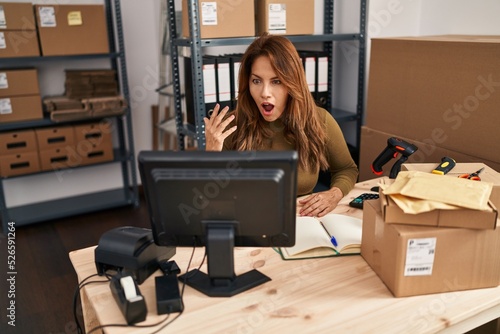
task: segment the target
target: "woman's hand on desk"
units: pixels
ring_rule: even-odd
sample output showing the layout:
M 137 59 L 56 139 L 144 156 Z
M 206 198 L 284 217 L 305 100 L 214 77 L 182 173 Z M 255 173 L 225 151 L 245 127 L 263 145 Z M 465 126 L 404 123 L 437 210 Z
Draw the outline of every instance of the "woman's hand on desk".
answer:
M 339 202 L 343 197 L 342 191 L 338 187 L 334 187 L 329 190 L 315 193 L 314 193 L 302 199 L 298 199 L 299 211 L 299 216 L 311 216 L 322 217 L 336 208 Z

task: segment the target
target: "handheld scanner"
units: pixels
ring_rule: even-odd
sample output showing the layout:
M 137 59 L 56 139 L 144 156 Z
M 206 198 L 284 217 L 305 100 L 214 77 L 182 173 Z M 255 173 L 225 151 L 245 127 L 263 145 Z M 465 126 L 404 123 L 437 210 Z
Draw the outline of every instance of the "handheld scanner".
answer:
M 412 154 L 418 149 L 416 146 L 409 143 L 399 138 L 394 137 L 390 137 L 387 142 L 387 146 L 385 148 L 377 157 L 372 163 L 371 168 L 374 174 L 378 175 L 382 175 L 383 171 L 382 167 L 389 161 L 393 158 L 396 158 L 398 154 L 401 154 L 403 158 L 398 165 L 407 160 L 408 157 Z

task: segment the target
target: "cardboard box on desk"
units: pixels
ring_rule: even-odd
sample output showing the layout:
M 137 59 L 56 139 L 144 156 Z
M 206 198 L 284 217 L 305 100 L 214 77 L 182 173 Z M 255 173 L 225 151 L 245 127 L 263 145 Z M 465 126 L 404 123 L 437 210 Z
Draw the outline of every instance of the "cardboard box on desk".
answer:
M 267 31 L 271 34 L 291 35 L 314 34 L 314 0 L 282 0 L 278 1 L 268 0 L 256 0 L 256 7 L 257 29 L 257 36 Z
M 491 287 L 497 287 L 500 282 L 500 262 L 498 256 L 500 249 L 500 228 L 490 230 L 387 224 L 384 221 L 379 200 L 365 201 L 363 216 L 363 226 L 361 250 L 361 255 L 394 295 L 400 297 Z
M 407 163 L 431 163 L 436 165 L 441 161 L 442 157 L 447 156 L 454 158 L 458 162 L 483 162 L 495 170 L 500 170 L 500 154 L 496 155 L 496 161 L 488 160 L 484 159 L 458 151 L 447 149 L 441 146 L 442 142 L 448 139 L 444 136 L 438 135 L 428 137 L 423 141 L 419 141 L 403 135 L 404 133 L 403 128 L 399 135 L 396 133 L 389 133 L 374 129 L 367 126 L 362 126 L 361 131 L 360 156 L 359 163 L 359 180 L 364 181 L 375 177 L 370 167 L 372 163 L 378 155 L 387 145 L 387 140 L 391 137 L 398 137 L 418 147 L 418 150 L 408 158 Z M 393 159 L 383 166 L 384 175 L 389 176 L 390 169 L 397 159 Z M 499 209 L 500 207 L 496 202 L 494 203 Z
M 437 131 L 440 139 L 447 138 L 436 144 L 443 148 L 478 157 L 478 161 L 491 160 L 500 163 L 500 130 L 498 132 L 500 96 L 499 91 L 500 69 L 497 56 L 500 51 L 500 36 L 479 36 L 447 35 L 412 37 L 374 38 L 371 42 L 370 71 L 368 88 L 366 123 L 368 127 L 388 133 L 394 133 L 420 141 L 431 139 Z
M 200 33 L 200 37 L 204 39 L 213 38 L 244 37 L 255 36 L 255 31 L 254 0 L 242 0 L 233 2 L 227 1 L 216 0 L 209 2 L 198 0 L 199 25 Z M 190 35 L 187 0 L 182 0 L 182 37 L 189 37 Z
M 490 200 L 489 204 L 491 211 L 484 211 L 468 209 L 464 208 L 455 210 L 443 210 L 437 209 L 427 212 L 416 214 L 407 214 L 389 197 L 380 192 L 380 201 L 382 208 L 382 213 L 385 223 L 444 227 L 455 227 L 475 229 L 495 229 L 497 224 L 498 211 Z
M 96 54 L 110 53 L 109 47 L 107 27 L 104 8 L 104 5 L 35 5 L 35 12 L 40 41 L 42 56 L 67 55 Z
M 448 172 L 447 176 L 452 176 L 457 177 L 462 174 L 471 173 L 483 168 L 483 171 L 479 175 L 482 181 L 489 182 L 493 184 L 492 192 L 489 199 L 498 210 L 500 207 L 500 173 L 486 164 L 481 162 L 457 162 L 454 168 Z M 431 172 L 439 163 L 407 163 L 402 165 L 401 170 L 408 171 L 416 171 Z

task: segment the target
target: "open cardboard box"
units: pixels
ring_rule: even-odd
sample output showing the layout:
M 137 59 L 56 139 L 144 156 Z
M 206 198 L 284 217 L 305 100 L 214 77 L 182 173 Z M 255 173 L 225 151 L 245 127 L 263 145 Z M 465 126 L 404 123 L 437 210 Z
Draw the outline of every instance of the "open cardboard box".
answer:
M 454 168 L 449 171 L 445 176 L 450 176 L 457 177 L 462 174 L 475 172 L 481 168 L 485 169 L 479 174 L 481 181 L 493 183 L 493 188 L 489 199 L 496 208 L 500 208 L 500 173 L 482 162 L 457 162 Z M 411 163 L 403 164 L 401 168 L 402 171 L 414 171 L 431 172 L 438 164 L 438 162 L 434 163 Z
M 415 225 L 433 226 L 440 227 L 457 227 L 475 229 L 495 229 L 497 224 L 498 212 L 496 208 L 491 201 L 488 202 L 491 211 L 486 210 L 484 211 L 468 209 L 464 208 L 455 210 L 441 210 L 439 209 L 427 212 L 416 214 L 407 214 L 389 197 L 380 192 L 380 200 L 383 218 L 386 223 L 391 223 Z

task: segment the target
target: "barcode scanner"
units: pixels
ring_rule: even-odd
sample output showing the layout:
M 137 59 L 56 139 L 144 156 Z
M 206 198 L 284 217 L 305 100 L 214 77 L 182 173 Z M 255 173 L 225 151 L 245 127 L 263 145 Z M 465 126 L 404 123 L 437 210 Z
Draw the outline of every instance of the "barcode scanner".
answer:
M 379 176 L 382 175 L 383 171 L 382 167 L 388 162 L 392 159 L 397 157 L 400 153 L 400 158 L 395 162 L 391 169 L 389 178 L 395 179 L 400 170 L 401 166 L 408 158 L 411 155 L 419 149 L 414 145 L 409 143 L 399 138 L 394 137 L 390 137 L 387 142 L 387 146 L 385 148 L 377 157 L 373 162 L 371 166 L 373 173 Z

